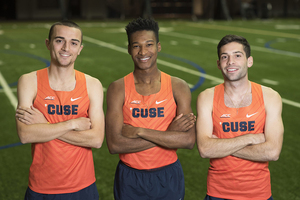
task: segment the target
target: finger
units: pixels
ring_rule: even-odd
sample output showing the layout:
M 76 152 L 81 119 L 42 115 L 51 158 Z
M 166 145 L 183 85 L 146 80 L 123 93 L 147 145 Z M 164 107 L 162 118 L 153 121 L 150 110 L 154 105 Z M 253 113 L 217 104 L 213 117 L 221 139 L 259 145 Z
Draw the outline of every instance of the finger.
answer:
M 31 124 L 26 120 L 22 118 L 17 118 L 19 121 L 27 125 Z
M 32 110 L 29 108 L 20 108 L 20 109 L 23 113 L 23 115 L 27 113 L 30 114 L 32 114 Z
M 180 114 L 179 115 L 175 117 L 173 121 L 175 121 L 179 119 L 184 115 L 182 113 Z
M 183 123 L 183 127 L 185 127 L 185 129 L 189 129 L 188 130 L 194 126 L 195 122 L 194 120 L 188 120 L 190 121 L 186 121 L 184 125 Z
M 190 115 L 186 115 L 182 117 L 180 118 L 182 119 L 178 120 L 178 124 L 179 122 L 181 125 L 190 124 L 188 123 L 193 124 L 195 123 L 195 119 L 194 116 Z
M 22 115 L 22 111 L 19 109 L 17 109 L 16 112 L 16 114 Z

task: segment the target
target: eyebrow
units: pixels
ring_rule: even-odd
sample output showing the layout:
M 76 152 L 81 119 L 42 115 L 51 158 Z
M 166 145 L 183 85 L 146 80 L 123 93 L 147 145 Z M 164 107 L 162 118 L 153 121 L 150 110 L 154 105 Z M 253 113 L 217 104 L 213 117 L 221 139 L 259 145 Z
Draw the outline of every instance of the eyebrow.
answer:
M 64 37 L 58 36 L 53 39 L 66 39 Z M 80 42 L 80 40 L 76 39 L 72 39 L 70 40 Z
M 154 42 L 154 40 L 147 40 L 146 43 L 150 42 Z M 131 44 L 136 44 L 140 42 L 134 42 Z
M 232 53 L 236 54 L 239 53 L 244 54 L 242 51 L 236 51 Z M 219 55 L 227 54 L 225 55 L 229 54 L 225 52 L 223 53 L 222 53 Z

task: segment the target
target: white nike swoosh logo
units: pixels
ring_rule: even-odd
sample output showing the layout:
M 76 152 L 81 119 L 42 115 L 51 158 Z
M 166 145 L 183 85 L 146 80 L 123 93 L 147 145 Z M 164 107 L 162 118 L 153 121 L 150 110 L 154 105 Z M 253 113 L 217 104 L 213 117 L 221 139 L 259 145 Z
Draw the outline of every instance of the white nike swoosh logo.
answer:
M 167 99 L 160 101 L 156 101 L 156 104 L 159 104 L 167 100 Z
M 77 100 L 81 98 L 82 97 L 80 97 L 73 99 L 72 97 L 71 100 L 72 102 Z
M 247 114 L 246 117 L 249 118 L 258 113 L 257 111 L 256 113 L 254 113 L 250 115 Z

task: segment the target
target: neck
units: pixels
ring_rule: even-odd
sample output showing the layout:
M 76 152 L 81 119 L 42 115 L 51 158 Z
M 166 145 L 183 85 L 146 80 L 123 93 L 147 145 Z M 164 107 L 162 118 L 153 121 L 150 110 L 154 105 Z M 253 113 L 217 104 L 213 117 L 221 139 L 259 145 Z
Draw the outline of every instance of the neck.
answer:
M 48 72 L 49 78 L 54 79 L 58 81 L 66 81 L 71 78 L 74 78 L 75 76 L 75 72 L 74 67 L 59 67 L 51 66 L 51 64 L 48 68 Z
M 238 81 L 224 82 L 224 90 L 231 96 L 239 96 L 244 95 L 246 91 L 249 91 L 249 87 L 251 87 L 250 81 L 247 79 L 246 79 L 242 81 Z
M 74 68 L 66 67 L 51 67 L 51 65 L 48 69 L 48 77 L 50 86 L 53 90 L 62 91 L 70 91 L 74 89 L 76 84 L 75 73 L 75 72 Z
M 160 80 L 160 72 L 157 67 L 153 69 L 143 70 L 135 69 L 133 73 L 136 85 L 137 84 L 150 84 L 157 80 Z

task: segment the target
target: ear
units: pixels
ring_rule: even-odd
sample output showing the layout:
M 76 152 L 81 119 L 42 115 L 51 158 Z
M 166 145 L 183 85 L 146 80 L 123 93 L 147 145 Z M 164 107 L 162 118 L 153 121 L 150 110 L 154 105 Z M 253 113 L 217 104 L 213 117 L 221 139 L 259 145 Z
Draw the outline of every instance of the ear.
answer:
M 79 56 L 82 49 L 83 49 L 83 45 L 81 45 L 79 51 L 78 50 L 78 54 Z
M 157 44 L 157 51 L 160 52 L 161 50 L 161 43 L 159 41 Z
M 47 49 L 50 50 L 50 43 L 49 39 L 46 39 L 45 42 Z
M 131 47 L 129 43 L 128 45 L 128 52 L 130 56 L 131 54 Z
M 247 60 L 247 66 L 248 68 L 252 67 L 253 63 L 253 58 L 251 55 Z

